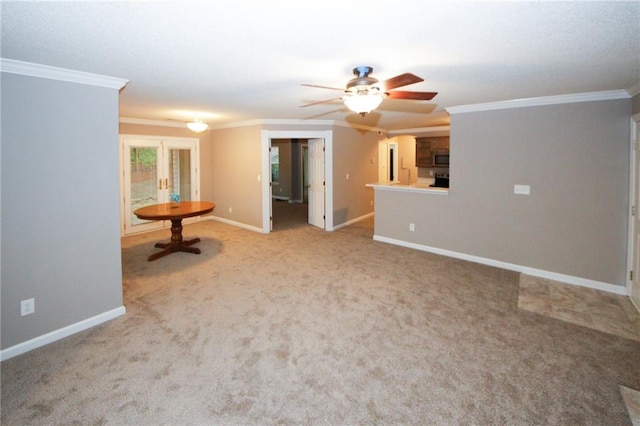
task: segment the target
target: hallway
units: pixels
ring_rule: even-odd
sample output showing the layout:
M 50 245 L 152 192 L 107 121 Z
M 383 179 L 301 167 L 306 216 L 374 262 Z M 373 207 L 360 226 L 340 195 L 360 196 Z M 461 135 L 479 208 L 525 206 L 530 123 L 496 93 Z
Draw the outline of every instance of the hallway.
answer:
M 287 201 L 273 199 L 272 204 L 273 232 L 297 228 L 311 225 L 308 224 L 308 203 L 291 203 Z

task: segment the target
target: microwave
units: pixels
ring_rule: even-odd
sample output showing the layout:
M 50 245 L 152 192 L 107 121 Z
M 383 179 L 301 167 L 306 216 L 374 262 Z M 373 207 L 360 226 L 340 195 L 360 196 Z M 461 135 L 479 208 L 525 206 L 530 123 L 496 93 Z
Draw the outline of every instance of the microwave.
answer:
M 448 168 L 449 166 L 449 150 L 434 150 L 432 153 L 432 163 L 433 167 L 444 167 Z

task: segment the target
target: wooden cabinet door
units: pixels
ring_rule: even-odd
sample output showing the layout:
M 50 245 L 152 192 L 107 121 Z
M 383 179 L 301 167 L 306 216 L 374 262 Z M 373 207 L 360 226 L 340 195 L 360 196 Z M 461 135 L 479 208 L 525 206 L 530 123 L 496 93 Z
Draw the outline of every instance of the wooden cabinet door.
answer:
M 432 142 L 430 139 L 420 138 L 416 138 L 416 167 L 432 167 Z

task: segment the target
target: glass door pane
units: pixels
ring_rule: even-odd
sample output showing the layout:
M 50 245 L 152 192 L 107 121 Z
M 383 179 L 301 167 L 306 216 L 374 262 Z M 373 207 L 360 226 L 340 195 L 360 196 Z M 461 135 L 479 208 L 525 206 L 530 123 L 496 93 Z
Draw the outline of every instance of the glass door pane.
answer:
M 187 140 L 189 139 L 165 139 L 163 142 L 166 167 L 165 173 L 168 180 L 167 193 L 167 197 L 170 201 L 172 193 L 179 196 L 180 201 L 199 201 L 198 186 L 198 170 L 197 149 L 198 143 L 197 139 Z M 187 218 L 183 220 L 183 224 L 191 223 L 200 219 L 196 217 L 194 218 Z
M 162 202 L 163 181 L 162 176 L 162 154 L 160 144 L 153 140 L 135 139 L 125 139 L 123 149 L 124 181 L 124 228 L 125 234 L 147 230 L 161 228 L 163 225 L 162 221 L 148 221 L 139 219 L 133 212 L 141 207 Z
M 175 194 L 179 196 L 180 201 L 192 201 L 192 179 L 191 156 L 191 149 L 169 149 L 168 154 L 168 175 L 169 173 L 168 181 L 169 185 L 168 189 L 170 195 Z
M 137 218 L 132 212 L 137 209 L 145 206 L 158 203 L 158 190 L 159 186 L 158 171 L 158 153 L 156 148 L 130 147 L 131 188 L 131 198 L 130 202 L 131 210 L 131 222 L 134 226 L 145 221 Z

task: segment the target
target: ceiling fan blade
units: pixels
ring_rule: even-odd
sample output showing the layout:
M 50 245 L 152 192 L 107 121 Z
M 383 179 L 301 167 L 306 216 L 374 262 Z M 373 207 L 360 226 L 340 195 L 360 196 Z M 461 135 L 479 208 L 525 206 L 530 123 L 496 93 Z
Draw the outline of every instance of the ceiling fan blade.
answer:
M 318 88 L 333 90 L 337 90 L 345 92 L 344 91 L 344 89 L 325 86 L 320 85 L 308 84 L 301 84 L 302 86 Z
M 394 99 L 419 100 L 430 100 L 434 98 L 437 94 L 437 92 L 423 92 L 401 91 L 392 91 L 387 93 L 387 98 Z
M 321 104 L 333 102 L 342 98 L 340 97 L 336 97 L 338 98 L 334 98 L 325 100 L 302 105 L 299 107 L 306 107 Z
M 420 82 L 424 81 L 423 79 L 413 74 L 409 73 L 406 73 L 399 75 L 384 81 L 380 83 L 383 90 L 389 90 L 400 87 Z

